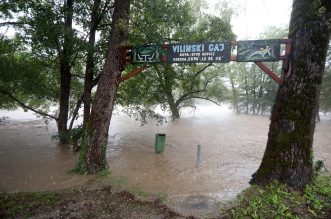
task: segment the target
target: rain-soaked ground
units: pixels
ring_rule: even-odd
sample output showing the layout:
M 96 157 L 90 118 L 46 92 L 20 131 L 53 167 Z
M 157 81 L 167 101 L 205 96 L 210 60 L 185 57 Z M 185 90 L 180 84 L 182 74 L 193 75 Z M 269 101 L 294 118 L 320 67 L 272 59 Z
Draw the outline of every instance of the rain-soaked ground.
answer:
M 260 116 L 236 115 L 230 112 L 225 107 L 221 108 L 210 105 L 204 105 L 193 111 L 188 111 L 180 120 L 157 126 L 155 122 L 150 122 L 144 126 L 123 114 L 114 115 L 109 133 L 110 137 L 110 145 L 107 152 L 108 161 L 111 172 L 111 177 L 116 177 L 127 188 L 134 188 L 140 191 L 154 193 L 168 193 L 168 205 L 183 214 L 201 216 L 207 214 L 213 215 L 216 211 L 215 204 L 233 199 L 239 192 L 248 187 L 249 178 L 259 166 L 266 145 L 269 122 L 269 118 Z M 0 191 L 40 191 L 60 189 L 85 184 L 94 179 L 90 176 L 78 176 L 67 172 L 74 167 L 79 155 L 74 153 L 67 147 L 59 145 L 50 139 L 56 132 L 54 124 L 46 126 L 30 114 L 25 114 L 19 111 L 7 112 L 1 111 L 0 116 L 9 116 L 9 118 L 0 124 Z M 314 139 L 314 156 L 316 160 L 323 160 L 327 169 L 331 170 L 331 123 L 330 116 L 322 116 L 322 121 L 317 124 Z M 164 153 L 158 154 L 154 151 L 155 133 L 166 133 L 166 144 Z M 197 168 L 197 145 L 201 145 L 201 165 Z

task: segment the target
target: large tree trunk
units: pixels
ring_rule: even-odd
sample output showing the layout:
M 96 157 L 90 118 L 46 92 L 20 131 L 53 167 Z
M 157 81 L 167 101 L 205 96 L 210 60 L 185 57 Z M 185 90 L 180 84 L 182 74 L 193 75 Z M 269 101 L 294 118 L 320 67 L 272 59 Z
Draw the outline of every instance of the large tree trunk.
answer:
M 165 66 L 165 71 L 163 71 L 164 77 L 164 88 L 163 88 L 166 95 L 167 101 L 172 115 L 172 119 L 173 121 L 180 118 L 179 109 L 179 103 L 176 104 L 173 93 L 173 86 L 175 83 L 174 78 L 176 73 L 174 69 L 170 66 Z
M 322 77 L 324 72 L 326 55 L 328 47 L 330 32 L 328 21 L 330 18 L 330 1 L 294 0 L 289 31 L 289 36 L 293 41 L 293 52 L 289 70 L 284 72 L 284 85 L 279 87 L 275 103 L 273 107 L 267 145 L 262 162 L 259 168 L 252 178 L 251 183 L 258 184 L 265 184 L 277 180 L 290 186 L 295 188 L 302 189 L 312 181 L 313 171 L 313 152 L 312 147 L 316 116 Z
M 176 73 L 172 66 L 168 65 L 165 65 L 163 69 L 161 71 L 159 67 L 155 66 L 156 71 L 160 82 L 161 84 L 161 89 L 162 89 L 164 94 L 165 94 L 167 104 L 168 104 L 171 113 L 172 121 L 173 121 L 180 118 L 179 107 L 181 101 L 175 101 L 173 94 L 173 86 L 175 83 L 174 78 L 175 80 L 175 75 Z
M 173 121 L 180 118 L 179 110 L 178 107 L 175 102 L 172 92 L 172 90 L 168 90 L 170 91 L 167 91 L 166 96 L 168 104 L 169 105 L 172 116 L 172 119 Z
M 88 44 L 88 49 L 86 63 L 86 67 L 85 74 L 83 100 L 84 104 L 83 123 L 83 128 L 86 128 L 90 114 L 91 100 L 91 95 L 93 86 L 94 68 L 94 61 L 95 41 L 96 33 L 99 22 L 99 18 L 100 4 L 101 0 L 95 0 L 93 5 L 92 14 L 91 12 L 90 32 Z
M 62 52 L 60 54 L 60 82 L 61 80 L 60 89 L 60 102 L 59 117 L 57 121 L 58 128 L 58 132 L 60 137 L 60 144 L 67 144 L 69 140 L 67 134 L 68 136 L 68 131 L 67 127 L 69 107 L 70 88 L 71 80 L 71 58 L 73 45 L 72 44 L 73 33 L 72 29 L 73 9 L 74 0 L 67 0 L 64 5 L 65 11 L 65 19 L 64 28 L 65 26 L 64 40 Z
M 121 75 L 121 53 L 120 46 L 127 40 L 129 24 L 130 0 L 115 0 L 114 12 L 112 19 L 112 24 L 110 36 L 103 73 L 99 81 L 95 99 L 93 103 L 91 115 L 91 126 L 88 130 L 87 148 L 86 160 L 86 164 L 84 172 L 91 174 L 95 173 L 103 169 L 107 168 L 106 155 L 106 150 L 108 139 L 109 126 L 116 97 L 116 95 L 119 83 L 119 79 Z

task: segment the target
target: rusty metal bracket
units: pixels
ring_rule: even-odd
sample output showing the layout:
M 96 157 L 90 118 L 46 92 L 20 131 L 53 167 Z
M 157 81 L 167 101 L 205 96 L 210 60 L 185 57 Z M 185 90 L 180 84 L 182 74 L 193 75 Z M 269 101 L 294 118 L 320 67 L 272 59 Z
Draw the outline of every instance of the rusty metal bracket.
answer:
M 119 82 L 122 82 L 138 74 L 150 66 L 145 65 L 145 66 L 140 67 L 140 68 L 134 70 L 128 74 L 124 76 L 119 79 Z
M 271 70 L 265 65 L 261 62 L 254 62 L 259 68 L 265 72 L 275 81 L 280 85 L 283 85 L 284 81 L 282 78 L 281 78 Z

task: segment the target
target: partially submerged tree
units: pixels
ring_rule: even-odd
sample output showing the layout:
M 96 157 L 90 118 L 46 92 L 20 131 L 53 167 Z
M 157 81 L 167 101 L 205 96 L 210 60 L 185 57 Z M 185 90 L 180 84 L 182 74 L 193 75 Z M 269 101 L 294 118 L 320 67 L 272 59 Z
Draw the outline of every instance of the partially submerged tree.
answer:
M 104 39 L 103 34 L 109 31 L 110 16 L 112 13 L 112 0 L 77 1 L 69 0 L 64 1 L 5 1 L 0 9 L 0 16 L 7 21 L 0 23 L 0 26 L 15 27 L 16 33 L 12 41 L 25 48 L 15 53 L 30 54 L 35 60 L 37 59 L 44 62 L 45 69 L 41 69 L 40 76 L 47 70 L 49 75 L 45 78 L 51 81 L 44 81 L 39 86 L 42 88 L 46 86 L 50 92 L 45 92 L 41 89 L 39 96 L 44 96 L 44 101 L 40 98 L 39 102 L 44 102 L 44 107 L 33 105 L 33 95 L 25 95 L 29 98 L 22 98 L 18 92 L 13 92 L 18 89 L 6 90 L 6 98 L 10 100 L 13 106 L 19 106 L 33 111 L 41 115 L 55 120 L 58 127 L 59 138 L 61 143 L 68 143 L 71 136 L 71 131 L 74 125 L 74 121 L 78 116 L 81 105 L 84 101 L 84 125 L 86 124 L 90 111 L 92 88 L 95 86 L 100 75 L 100 67 L 104 59 L 104 50 L 106 50 L 102 44 Z M 60 108 L 51 114 L 46 106 L 51 102 L 54 105 Z M 96 35 L 98 30 L 102 36 L 100 40 L 96 40 Z M 70 118 L 70 124 L 68 124 Z
M 226 66 L 226 76 L 228 79 L 231 88 L 227 100 L 237 114 L 242 113 L 248 114 L 251 113 L 255 115 L 261 114 L 270 113 L 277 90 L 278 84 L 274 81 L 263 71 L 253 63 L 236 63 L 236 62 Z M 281 28 L 272 26 L 267 28 L 260 36 L 260 39 L 283 39 L 286 35 L 286 28 Z M 280 75 L 282 63 L 280 62 L 268 62 L 270 63 L 265 63 L 272 71 Z
M 80 162 L 78 165 L 78 172 L 92 174 L 104 169 L 107 168 L 106 155 L 106 151 L 108 140 L 108 134 L 110 122 L 116 98 L 117 91 L 119 84 L 119 80 L 121 76 L 122 66 L 121 59 L 122 55 L 120 47 L 123 46 L 128 36 L 130 5 L 130 0 L 115 0 L 113 16 L 112 17 L 112 25 L 108 45 L 108 49 L 104 66 L 103 73 L 100 78 L 92 108 L 89 124 L 87 126 L 87 139 L 83 139 L 83 147 L 81 151 L 81 157 Z
M 262 162 L 259 168 L 252 178 L 251 183 L 261 185 L 277 180 L 292 187 L 302 189 L 312 181 L 313 173 L 313 137 L 315 126 L 315 120 L 319 101 L 319 97 L 324 70 L 330 35 L 331 9 L 331 2 L 327 0 L 294 0 L 289 30 L 289 38 L 293 40 L 292 44 L 293 48 L 288 68 L 284 72 L 283 77 L 285 81 L 284 85 L 279 87 L 275 103 L 273 107 L 267 145 Z
M 10 21 L 2 24 L 15 26 L 17 30 L 15 40 L 19 40 L 25 47 L 24 53 L 28 53 L 33 57 L 43 60 L 48 60 L 49 63 L 53 62 L 53 70 L 48 72 L 51 74 L 59 73 L 58 76 L 53 76 L 59 80 L 52 86 L 50 86 L 50 90 L 59 86 L 59 90 L 55 89 L 53 94 L 49 97 L 57 96 L 59 103 L 59 111 L 54 115 L 46 115 L 48 117 L 56 120 L 61 143 L 68 143 L 67 137 L 68 131 L 67 127 L 72 75 L 74 59 L 73 57 L 75 37 L 73 27 L 73 22 L 74 0 L 68 0 L 58 5 L 58 2 L 30 1 L 21 1 L 3 2 L 4 6 L 1 10 L 1 14 Z M 27 104 L 30 100 L 19 100 L 12 91 L 7 90 L 7 95 L 13 101 L 24 108 L 31 110 L 40 114 L 40 110 L 34 109 L 32 105 Z M 41 87 L 46 85 L 40 84 Z M 41 114 L 45 117 L 45 113 Z
M 30 110 L 44 117 L 55 119 L 57 119 L 55 116 L 48 114 L 48 109 L 52 103 L 57 98 L 52 87 L 57 84 L 57 78 L 52 74 L 55 63 L 51 60 L 33 56 L 28 52 L 26 52 L 24 47 L 19 40 L 12 39 L 12 40 L 0 37 L 0 109 L 6 109 L 8 110 L 15 109 L 18 105 L 26 110 Z
M 150 113 L 158 104 L 162 110 L 169 110 L 173 120 L 180 118 L 180 110 L 186 107 L 195 107 L 194 100 L 201 99 L 208 100 L 220 105 L 221 98 L 223 100 L 225 85 L 223 87 L 221 78 L 224 72 L 222 67 L 217 67 L 210 63 L 205 64 L 193 64 L 153 65 L 147 70 L 124 83 L 119 91 L 120 95 L 119 103 L 128 108 L 139 109 L 141 113 L 140 116 L 131 110 L 128 111 L 137 118 L 145 122 L 144 117 L 146 112 L 155 117 L 155 114 Z M 138 39 L 142 39 L 148 42 L 161 43 L 177 41 L 182 42 L 219 41 L 226 41 L 234 39 L 234 35 L 231 29 L 230 21 L 231 17 L 231 11 L 228 7 L 224 5 L 219 16 L 211 15 L 197 16 L 201 13 L 201 8 L 195 7 L 194 3 L 202 4 L 202 1 L 196 1 L 190 5 L 184 1 L 166 1 L 166 4 L 160 5 L 165 0 L 159 0 L 149 4 L 154 5 L 158 13 L 152 12 L 148 12 L 144 18 L 150 20 L 152 24 L 147 24 L 143 27 L 144 33 L 137 30 L 132 31 L 134 37 L 130 36 L 131 41 L 134 42 L 131 38 Z M 166 16 L 163 11 L 169 11 L 173 11 L 170 16 Z M 215 84 L 220 85 L 218 90 Z M 130 92 L 133 88 L 136 92 Z M 140 43 L 145 44 L 142 40 Z M 172 3 L 173 7 L 169 7 Z M 171 34 L 171 39 L 168 39 Z

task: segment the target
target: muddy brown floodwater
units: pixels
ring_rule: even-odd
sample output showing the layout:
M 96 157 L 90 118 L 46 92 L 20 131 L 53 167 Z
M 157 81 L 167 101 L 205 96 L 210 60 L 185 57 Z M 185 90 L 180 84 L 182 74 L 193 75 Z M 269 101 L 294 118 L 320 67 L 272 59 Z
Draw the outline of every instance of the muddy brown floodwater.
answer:
M 258 168 L 266 145 L 269 122 L 269 117 L 241 115 L 237 116 L 223 108 L 207 105 L 198 107 L 196 111 L 186 112 L 183 118 L 175 122 L 157 126 L 153 121 L 144 126 L 125 115 L 115 115 L 111 123 L 109 145 L 107 152 L 107 157 L 111 173 L 110 181 L 113 176 L 125 183 L 125 188 L 135 188 L 140 191 L 154 193 L 166 193 L 168 198 L 167 204 L 184 215 L 190 215 L 203 216 L 216 214 L 216 203 L 230 201 L 241 191 L 249 186 L 248 182 L 251 176 Z M 59 189 L 87 183 L 94 178 L 90 176 L 79 176 L 67 173 L 74 166 L 78 156 L 67 147 L 58 145 L 56 141 L 51 141 L 51 136 L 55 134 L 54 124 L 46 126 L 39 120 L 24 120 L 20 118 L 12 121 L 11 117 L 0 124 L 0 191 L 39 191 Z M 331 170 L 331 122 L 330 117 L 322 116 L 322 121 L 317 124 L 314 139 L 314 156 L 316 160 L 323 160 L 327 169 Z M 154 152 L 155 133 L 166 133 L 165 151 L 160 154 Z M 197 145 L 201 145 L 201 165 L 197 168 Z

